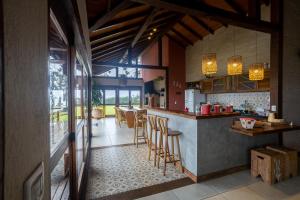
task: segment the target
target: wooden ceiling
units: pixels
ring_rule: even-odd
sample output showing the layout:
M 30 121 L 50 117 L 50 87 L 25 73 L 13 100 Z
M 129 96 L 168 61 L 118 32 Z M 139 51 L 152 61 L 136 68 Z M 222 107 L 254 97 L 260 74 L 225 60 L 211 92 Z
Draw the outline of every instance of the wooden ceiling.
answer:
M 87 0 L 87 7 L 88 19 L 90 30 L 90 37 L 92 53 L 92 61 L 108 62 L 121 62 L 126 63 L 129 56 L 133 59 L 137 58 L 146 48 L 161 37 L 166 36 L 173 40 L 183 47 L 193 44 L 209 34 L 213 34 L 218 29 L 223 26 L 227 26 L 226 20 L 219 20 L 209 16 L 187 15 L 183 12 L 177 12 L 180 11 L 167 6 L 163 7 L 155 6 L 158 1 L 136 0 Z M 220 10 L 233 15 L 245 17 L 249 16 L 249 12 L 253 12 L 253 8 L 249 6 L 252 2 L 259 1 L 259 5 L 262 3 L 269 4 L 269 0 L 192 0 L 193 3 L 198 3 L 209 8 Z M 163 2 L 174 2 L 186 3 L 191 1 L 176 0 Z

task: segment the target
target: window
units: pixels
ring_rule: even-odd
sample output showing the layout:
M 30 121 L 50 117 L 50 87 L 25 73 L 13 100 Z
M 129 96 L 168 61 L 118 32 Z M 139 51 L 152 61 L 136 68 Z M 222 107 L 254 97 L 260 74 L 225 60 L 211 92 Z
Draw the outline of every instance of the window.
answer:
M 60 37 L 59 32 L 56 28 L 52 20 L 50 25 L 49 44 L 50 48 L 49 57 L 48 71 L 49 79 L 49 99 L 50 115 L 49 113 L 50 121 L 50 145 L 51 153 L 55 150 L 60 142 L 68 131 L 69 115 L 68 110 L 69 112 L 68 97 L 69 92 L 68 75 L 69 72 L 68 67 L 68 46 L 64 41 L 62 37 Z
M 134 78 L 136 78 L 136 68 L 130 68 L 120 67 L 118 68 L 119 72 L 119 77 Z
M 104 106 L 105 115 L 108 116 L 115 115 L 115 111 L 114 109 L 116 102 L 116 90 L 105 90 L 105 108 Z
M 131 105 L 135 107 L 139 107 L 140 105 L 141 100 L 140 102 L 141 97 L 140 90 L 132 90 L 130 91 L 131 97 Z
M 119 90 L 119 104 L 122 105 L 129 105 L 129 90 Z
M 115 68 L 113 68 L 109 70 L 102 73 L 97 76 L 101 77 L 116 77 L 116 75 L 117 69 Z

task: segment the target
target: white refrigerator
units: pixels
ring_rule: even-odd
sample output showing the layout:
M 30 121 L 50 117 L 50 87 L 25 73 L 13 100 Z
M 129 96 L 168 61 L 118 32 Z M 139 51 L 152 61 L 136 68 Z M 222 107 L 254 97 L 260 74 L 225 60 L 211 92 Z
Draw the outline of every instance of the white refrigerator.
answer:
M 189 112 L 195 112 L 196 110 L 196 106 L 198 105 L 199 107 L 200 103 L 205 103 L 206 101 L 206 95 L 200 93 L 200 90 L 194 89 L 189 89 L 185 90 L 185 107 L 188 108 Z

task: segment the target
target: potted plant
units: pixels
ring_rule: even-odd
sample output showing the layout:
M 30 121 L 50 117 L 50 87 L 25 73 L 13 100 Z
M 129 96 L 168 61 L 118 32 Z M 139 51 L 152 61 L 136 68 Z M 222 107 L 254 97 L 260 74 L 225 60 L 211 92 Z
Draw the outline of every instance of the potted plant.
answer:
M 92 93 L 92 108 L 93 106 L 92 113 L 92 118 L 98 119 L 102 118 L 104 113 L 103 114 L 103 109 L 99 108 L 101 107 L 98 107 L 102 105 L 103 97 L 101 91 L 99 89 L 93 88 Z

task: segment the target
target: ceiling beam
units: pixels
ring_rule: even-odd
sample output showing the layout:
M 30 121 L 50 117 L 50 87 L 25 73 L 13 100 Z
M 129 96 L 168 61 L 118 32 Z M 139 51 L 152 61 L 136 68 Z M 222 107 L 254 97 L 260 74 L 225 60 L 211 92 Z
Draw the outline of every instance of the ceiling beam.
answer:
M 143 34 L 147 29 L 150 24 L 151 24 L 155 16 L 157 11 L 159 10 L 157 9 L 153 9 L 151 13 L 146 19 L 144 23 L 140 29 L 132 42 L 130 46 L 131 49 L 134 48 L 135 44 L 136 44 Z M 124 58 L 128 55 L 129 48 L 124 54 L 120 62 L 123 62 Z M 127 61 L 131 63 L 131 60 L 129 60 Z M 130 56 L 132 56 L 131 54 Z
M 174 37 L 172 36 L 168 33 L 166 33 L 166 35 L 169 39 L 174 41 L 175 42 L 180 46 L 184 48 L 187 46 L 180 41 Z
M 137 34 L 134 39 L 131 45 L 131 46 L 133 49 L 135 45 L 140 38 L 147 29 L 148 27 L 152 22 L 155 16 L 157 11 L 159 10 L 157 9 L 153 9 L 151 13 L 147 18 Z
M 191 33 L 199 39 L 202 40 L 203 38 L 203 36 L 193 29 L 191 28 L 183 22 L 181 21 L 179 21 L 178 24 Z
M 96 56 L 100 55 L 104 52 L 105 52 L 116 49 L 116 48 L 121 47 L 126 45 L 128 46 L 130 45 L 130 41 L 124 41 L 126 42 L 119 43 L 115 45 L 110 46 L 106 48 L 104 48 L 98 51 L 93 52 L 92 56 Z
M 274 24 L 265 21 L 254 19 L 250 17 L 240 15 L 233 12 L 226 11 L 222 9 L 210 6 L 201 2 L 192 0 L 190 1 L 175 0 L 171 1 L 161 0 L 131 0 L 133 1 L 150 5 L 159 8 L 166 9 L 177 12 L 193 16 L 204 17 L 208 17 L 213 20 L 236 26 L 258 31 L 269 33 L 279 31 L 280 26 L 278 24 Z
M 226 3 L 234 10 L 238 13 L 245 16 L 246 14 L 246 13 L 241 7 L 235 0 L 225 0 Z
M 209 26 L 209 25 L 205 23 L 205 22 L 201 20 L 196 17 L 192 16 L 190 16 L 193 20 L 207 31 L 212 34 L 214 34 L 214 30 L 210 27 Z
M 141 49 L 139 53 L 136 54 L 139 55 L 143 53 L 143 50 L 144 52 L 146 48 L 152 45 L 160 39 L 158 38 L 162 38 L 173 26 L 185 16 L 183 15 L 180 15 L 176 16 L 176 17 L 171 20 L 173 21 L 169 21 L 168 25 L 163 28 L 163 29 L 158 31 L 158 33 L 155 38 L 154 38 L 150 40 L 146 43 L 145 48 Z
M 103 54 L 93 58 L 92 60 L 97 60 L 112 54 L 116 54 L 114 53 L 119 52 L 125 49 L 127 49 L 127 45 L 126 47 L 121 47 L 112 51 L 107 52 Z
M 108 35 L 103 37 L 99 37 L 98 39 L 92 40 L 91 41 L 91 45 L 93 45 L 104 41 L 107 40 L 120 36 L 130 33 L 131 33 L 137 30 L 138 28 L 138 26 L 135 26 L 131 28 L 128 28 L 125 30 L 118 32 L 112 33 Z
M 122 10 L 129 7 L 130 6 L 134 4 L 128 0 L 124 0 L 123 2 L 118 5 L 110 11 L 105 14 L 105 15 L 101 17 L 90 27 L 90 31 L 93 31 L 102 26 L 110 20 L 118 13 Z
M 193 45 L 193 42 L 191 41 L 178 31 L 176 29 L 172 28 L 171 31 L 175 33 L 175 35 L 179 37 L 179 38 L 185 42 L 190 45 Z
M 166 66 L 150 65 L 132 65 L 120 63 L 107 62 L 93 61 L 93 67 L 120 67 L 131 68 L 135 68 L 152 69 L 156 69 L 167 70 L 168 67 Z
M 131 35 L 129 35 L 116 39 L 109 42 L 105 42 L 105 43 L 98 45 L 100 46 L 92 47 L 92 52 L 96 50 L 99 50 L 100 49 L 111 45 L 126 40 L 132 39 L 135 35 L 133 34 Z

